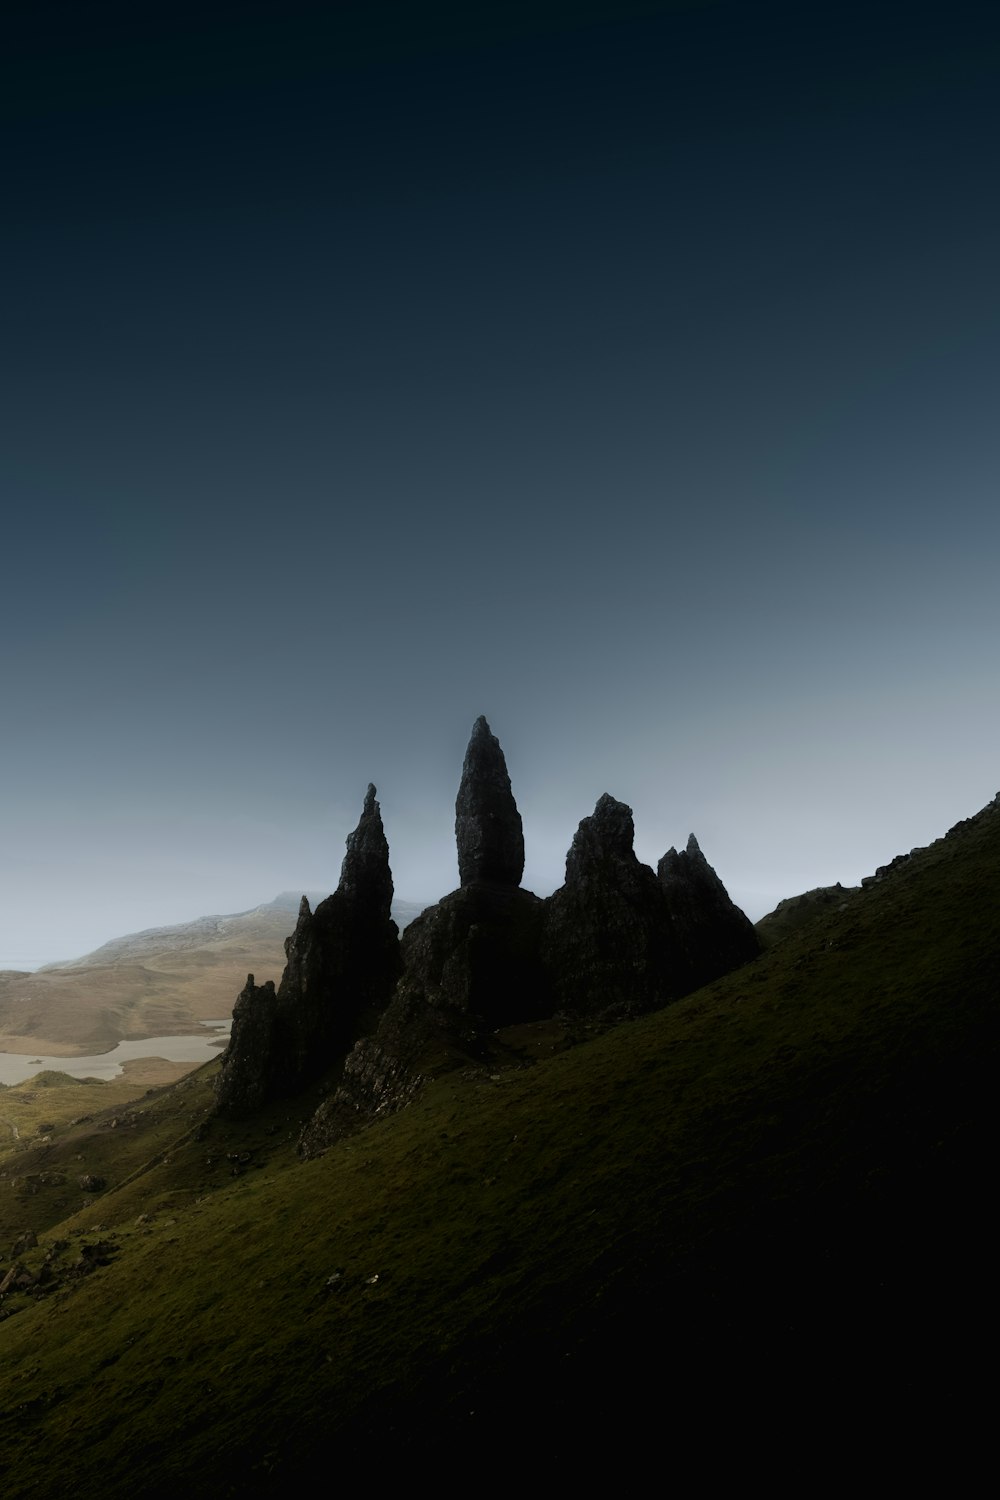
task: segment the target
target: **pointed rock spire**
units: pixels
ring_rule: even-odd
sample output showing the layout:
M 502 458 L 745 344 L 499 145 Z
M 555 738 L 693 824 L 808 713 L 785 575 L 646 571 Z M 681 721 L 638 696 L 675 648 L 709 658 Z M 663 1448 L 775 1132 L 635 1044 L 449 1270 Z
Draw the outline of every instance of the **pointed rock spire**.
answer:
M 358 1037 L 372 1030 L 387 1004 L 399 972 L 398 931 L 390 915 L 393 887 L 387 847 L 374 787 L 369 785 L 360 821 L 348 837 L 338 890 L 312 910 L 303 896 L 295 929 L 285 942 L 286 964 L 280 985 L 255 986 L 252 975 L 237 1002 L 230 1041 L 216 1087 L 219 1111 L 234 1116 L 248 1113 L 270 1099 L 292 1095 L 342 1061 Z
M 390 919 L 393 885 L 389 862 L 389 850 L 382 823 L 375 785 L 369 784 L 364 802 L 362 814 L 356 829 L 348 835 L 338 891 L 351 902 L 362 901 L 369 916 L 385 921 Z
M 697 985 L 706 983 L 757 956 L 761 947 L 755 929 L 743 912 L 731 900 L 723 883 L 709 863 L 692 832 L 682 853 L 672 847 L 659 861 L 657 872 L 676 937 L 685 954 L 692 972 L 692 982 Z
M 521 818 L 514 799 L 503 752 L 485 717 L 480 716 L 475 723 L 466 753 L 456 805 L 456 834 L 460 881 L 462 888 L 480 881 L 519 887 L 524 865 L 524 844 Z
M 606 794 L 599 799 L 591 816 L 582 819 L 567 855 L 565 884 L 545 903 L 544 959 L 558 1008 L 569 1014 L 611 1016 L 641 1014 L 683 992 L 683 970 L 677 965 L 663 895 L 653 871 L 638 860 L 633 850 L 634 830 L 632 809 Z

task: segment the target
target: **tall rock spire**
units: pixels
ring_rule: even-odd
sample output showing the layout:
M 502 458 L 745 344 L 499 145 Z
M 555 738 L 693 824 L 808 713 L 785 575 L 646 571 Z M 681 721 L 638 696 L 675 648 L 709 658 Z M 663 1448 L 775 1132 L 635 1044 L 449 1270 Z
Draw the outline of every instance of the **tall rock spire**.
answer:
M 503 752 L 485 717 L 480 716 L 475 723 L 466 753 L 456 805 L 456 835 L 461 887 L 483 882 L 519 887 L 524 867 L 524 844 L 521 818 L 513 796 Z
M 338 890 L 347 900 L 363 903 L 368 919 L 390 920 L 393 884 L 389 862 L 389 850 L 382 823 L 374 785 L 369 783 L 360 820 L 355 830 L 348 835 Z
M 393 892 L 388 849 L 373 785 L 369 785 L 360 821 L 348 837 L 338 890 L 312 910 L 303 897 L 295 930 L 285 943 L 286 965 L 277 992 L 272 983 L 256 987 L 251 975 L 235 1007 L 231 1037 L 216 1087 L 219 1112 L 233 1116 L 249 1113 L 271 1099 L 291 1095 L 344 1059 L 358 1038 L 373 1030 L 390 997 L 399 972 L 398 931 L 389 914 Z

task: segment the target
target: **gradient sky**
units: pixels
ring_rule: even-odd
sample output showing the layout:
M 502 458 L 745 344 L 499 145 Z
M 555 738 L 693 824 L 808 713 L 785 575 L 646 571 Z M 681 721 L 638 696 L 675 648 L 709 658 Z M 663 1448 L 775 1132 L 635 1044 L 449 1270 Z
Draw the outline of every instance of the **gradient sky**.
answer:
M 560 883 L 571 834 L 604 790 L 633 806 L 639 856 L 651 862 L 693 830 L 733 896 L 754 919 L 801 889 L 860 877 L 978 809 L 997 791 L 1000 508 L 1000 13 L 995 5 L 718 3 L 208 4 L 31 5 L 7 27 L 0 79 L 3 176 L 0 300 L 3 772 L 0 826 L 0 964 L 69 958 L 125 931 L 254 906 L 286 888 L 332 889 L 369 780 L 377 782 L 398 896 L 430 902 L 455 885 L 454 799 L 471 722 L 484 712 L 504 747 L 527 837 L 526 885 L 544 895 Z

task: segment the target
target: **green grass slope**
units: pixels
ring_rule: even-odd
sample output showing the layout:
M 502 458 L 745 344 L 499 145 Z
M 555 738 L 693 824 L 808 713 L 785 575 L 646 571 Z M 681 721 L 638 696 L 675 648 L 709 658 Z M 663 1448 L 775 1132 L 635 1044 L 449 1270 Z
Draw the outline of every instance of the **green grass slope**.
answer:
M 2 1482 L 5 1496 L 271 1495 L 299 1486 L 422 1477 L 449 1492 L 491 1479 L 639 1486 L 653 1472 L 698 1484 L 799 1470 L 802 1491 L 866 1447 L 866 1479 L 893 1482 L 946 1449 L 954 1482 L 985 1418 L 988 1386 L 978 1357 L 992 1342 L 994 1123 L 1000 977 L 1000 812 L 991 808 L 848 902 L 788 936 L 756 962 L 676 1005 L 523 1069 L 441 1077 L 410 1108 L 304 1164 L 294 1156 L 295 1108 L 235 1126 L 208 1117 L 210 1068 L 146 1101 L 146 1126 L 108 1140 L 108 1189 L 61 1222 L 55 1199 L 39 1217 L 39 1243 L 19 1257 L 32 1274 L 55 1267 L 46 1285 L 5 1297 L 0 1332 Z
M 755 924 L 757 934 L 763 948 L 769 948 L 792 933 L 811 923 L 817 916 L 828 915 L 831 909 L 845 908 L 850 899 L 859 893 L 860 888 L 845 888 L 838 884 L 830 887 L 819 887 L 779 902 L 778 906 Z

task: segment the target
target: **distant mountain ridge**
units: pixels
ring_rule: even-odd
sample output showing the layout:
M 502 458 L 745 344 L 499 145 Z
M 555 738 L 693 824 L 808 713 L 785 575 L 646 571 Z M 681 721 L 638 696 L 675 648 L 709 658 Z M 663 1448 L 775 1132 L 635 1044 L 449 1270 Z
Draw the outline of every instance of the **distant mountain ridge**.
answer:
M 196 1033 L 202 1021 L 228 1017 L 247 972 L 280 973 L 285 961 L 284 942 L 294 926 L 301 893 L 282 892 L 271 901 L 243 913 L 201 917 L 190 922 L 148 929 L 112 940 L 91 953 L 30 972 L 0 971 L 0 1051 L 70 1056 L 108 1051 L 121 1040 Z M 393 916 L 402 929 L 421 909 L 415 902 L 393 902 Z
M 43 965 L 35 972 L 42 973 L 81 967 L 140 961 L 141 954 L 160 954 L 168 947 L 180 951 L 226 940 L 235 935 L 261 927 L 270 928 L 276 921 L 288 931 L 287 914 L 297 914 L 303 893 L 313 906 L 323 900 L 327 892 L 280 892 L 272 901 L 239 913 L 204 916 L 187 922 L 146 929 L 111 940 L 86 955 Z M 392 915 L 401 930 L 424 909 L 419 903 L 393 900 Z

